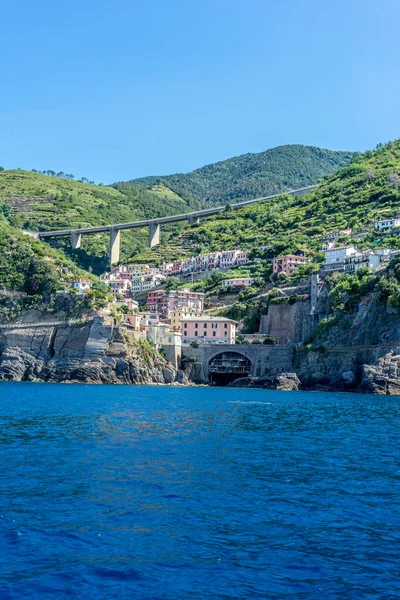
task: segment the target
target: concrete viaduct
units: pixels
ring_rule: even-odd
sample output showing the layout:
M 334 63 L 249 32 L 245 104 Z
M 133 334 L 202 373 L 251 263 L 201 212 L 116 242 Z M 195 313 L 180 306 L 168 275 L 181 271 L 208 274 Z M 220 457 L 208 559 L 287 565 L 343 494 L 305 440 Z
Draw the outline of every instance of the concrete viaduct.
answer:
M 186 221 L 191 225 L 199 222 L 201 218 L 205 218 L 225 210 L 226 206 L 220 206 L 185 214 L 181 214 L 133 222 L 84 228 L 39 232 L 34 236 L 42 239 L 47 238 L 70 236 L 73 249 L 81 248 L 82 235 L 104 232 L 110 232 L 110 242 L 109 251 L 110 265 L 118 263 L 120 255 L 120 243 L 121 231 L 137 228 L 149 227 L 149 249 L 160 243 L 160 227 L 162 224 Z M 306 187 L 276 194 L 270 196 L 257 198 L 229 205 L 236 210 L 258 202 L 267 200 L 271 200 L 285 194 L 296 196 L 304 195 L 316 187 L 316 185 Z

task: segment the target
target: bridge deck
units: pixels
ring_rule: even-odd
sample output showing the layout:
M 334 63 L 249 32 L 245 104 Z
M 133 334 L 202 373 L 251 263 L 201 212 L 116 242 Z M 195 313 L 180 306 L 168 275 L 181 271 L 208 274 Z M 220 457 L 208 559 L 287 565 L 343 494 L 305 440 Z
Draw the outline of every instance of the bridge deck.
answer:
M 70 229 L 50 231 L 39 232 L 37 236 L 41 238 L 50 237 L 57 237 L 71 235 L 72 233 L 81 234 L 87 234 L 103 232 L 108 232 L 112 229 L 117 230 L 127 230 L 149 226 L 151 224 L 157 225 L 188 220 L 190 218 L 202 218 L 211 216 L 225 210 L 226 206 L 217 207 L 206 209 L 184 214 L 173 215 L 154 219 L 150 219 L 128 223 L 124 223 L 76 229 Z M 276 198 L 284 194 L 297 195 L 303 195 L 317 186 L 313 185 L 307 187 L 280 193 L 265 197 L 257 198 L 233 204 L 231 204 L 232 209 L 236 210 L 255 203 Z

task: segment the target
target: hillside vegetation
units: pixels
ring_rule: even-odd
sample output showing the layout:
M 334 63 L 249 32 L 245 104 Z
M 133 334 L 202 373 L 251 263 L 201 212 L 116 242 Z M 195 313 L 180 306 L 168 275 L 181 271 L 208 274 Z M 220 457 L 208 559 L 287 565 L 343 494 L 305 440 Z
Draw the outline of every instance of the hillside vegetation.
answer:
M 383 245 L 400 246 L 398 237 L 386 238 L 374 231 L 372 222 L 381 215 L 394 215 L 400 207 L 400 141 L 397 140 L 371 151 L 354 156 L 351 163 L 333 175 L 325 177 L 319 186 L 309 194 L 299 197 L 283 195 L 272 201 L 261 202 L 236 211 L 228 207 L 223 212 L 196 225 L 188 227 L 161 246 L 138 257 L 149 260 L 152 254 L 159 261 L 174 259 L 182 255 L 240 247 L 253 250 L 263 259 L 304 248 L 318 253 L 324 234 L 349 227 L 362 231 L 366 236 L 361 240 L 342 237 L 341 241 L 351 242 L 361 248 Z M 269 246 L 266 250 L 259 252 L 260 246 Z M 322 260 L 322 255 L 316 255 L 315 260 Z
M 315 183 L 321 175 L 334 171 L 352 158 L 350 153 L 335 152 L 302 146 L 285 146 L 257 154 L 249 154 L 200 169 L 186 176 L 191 185 L 171 184 L 172 179 L 176 183 L 181 176 L 171 176 L 160 182 L 154 178 L 146 179 L 146 184 L 133 181 L 116 183 L 111 186 L 94 185 L 83 181 L 77 181 L 52 171 L 44 173 L 20 170 L 0 170 L 0 209 L 7 217 L 10 224 L 17 228 L 35 231 L 69 228 L 79 228 L 91 226 L 125 222 L 186 212 L 212 204 L 225 202 L 243 197 L 252 197 Z M 109 239 L 107 234 L 83 236 L 81 249 L 73 251 L 68 238 L 57 238 L 50 242 L 52 246 L 63 250 L 80 266 L 99 274 L 107 268 Z M 121 248 L 121 260 L 125 261 L 146 248 L 148 232 L 146 228 L 123 233 Z M 182 226 L 170 225 L 162 228 L 162 242 L 167 239 L 181 230 Z
M 19 230 L 8 225 L 0 216 L 0 321 L 15 318 L 26 308 L 37 308 L 42 311 L 53 312 L 55 308 L 55 291 L 66 289 L 68 283 L 80 278 L 91 279 L 93 289 L 98 289 L 92 296 L 88 296 L 85 300 L 85 309 L 93 305 L 93 300 L 97 295 L 103 299 L 109 294 L 102 283 L 94 276 L 79 268 L 63 253 L 52 248 L 47 244 L 24 234 Z
M 23 170 L 2 170 L 0 174 L 0 209 L 7 217 L 10 224 L 17 228 L 35 231 L 69 228 L 78 228 L 98 225 L 132 221 L 155 216 L 160 216 L 188 210 L 188 204 L 164 186 L 156 186 L 154 190 L 149 190 L 138 184 L 120 185 L 121 189 L 104 186 L 98 186 L 85 183 Z M 86 268 L 90 267 L 99 274 L 104 271 L 108 262 L 108 247 L 109 239 L 106 234 L 84 236 L 81 250 L 72 251 L 69 239 L 58 238 L 51 243 L 56 247 L 63 248 L 77 263 Z M 148 231 L 136 231 L 124 233 L 122 241 L 122 257 L 127 258 L 135 252 L 144 248 L 146 244 Z
M 333 173 L 350 162 L 354 153 L 333 151 L 302 145 L 287 145 L 271 149 L 261 153 L 250 153 L 205 166 L 186 174 L 177 174 L 159 177 L 155 176 L 142 178 L 135 180 L 150 186 L 159 183 L 163 183 L 180 196 L 191 202 L 196 201 L 209 205 L 221 205 L 232 202 L 270 195 L 313 184 L 324 175 Z

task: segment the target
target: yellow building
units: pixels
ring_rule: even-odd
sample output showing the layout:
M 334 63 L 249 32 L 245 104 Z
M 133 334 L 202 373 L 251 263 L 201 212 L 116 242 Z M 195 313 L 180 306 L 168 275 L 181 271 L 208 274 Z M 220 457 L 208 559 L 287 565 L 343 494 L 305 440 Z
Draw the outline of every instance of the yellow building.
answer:
M 201 313 L 192 309 L 188 307 L 182 307 L 181 309 L 170 311 L 170 323 L 172 328 L 176 330 L 180 330 L 180 325 L 182 318 L 187 317 L 192 317 L 201 316 Z

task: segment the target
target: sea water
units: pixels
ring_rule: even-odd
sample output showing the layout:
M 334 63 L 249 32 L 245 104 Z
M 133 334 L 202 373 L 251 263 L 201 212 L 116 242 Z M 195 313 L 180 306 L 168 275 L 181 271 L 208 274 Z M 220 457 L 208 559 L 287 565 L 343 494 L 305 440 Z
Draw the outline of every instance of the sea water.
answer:
M 400 598 L 400 403 L 397 398 L 351 394 L 290 392 L 220 388 L 135 387 L 4 383 L 0 385 L 0 551 L 0 599 L 80 598 L 85 599 L 232 599 L 236 598 L 351 599 Z

